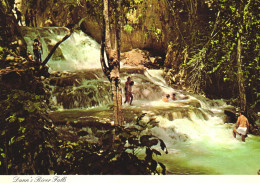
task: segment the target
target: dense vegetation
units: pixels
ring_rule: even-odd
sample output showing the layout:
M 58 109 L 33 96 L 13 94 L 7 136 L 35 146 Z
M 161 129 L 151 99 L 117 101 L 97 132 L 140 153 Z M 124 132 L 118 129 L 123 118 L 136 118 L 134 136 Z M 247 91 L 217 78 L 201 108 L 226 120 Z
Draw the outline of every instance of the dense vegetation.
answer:
M 229 0 L 202 1 L 194 0 L 165 0 L 161 1 L 127 0 L 117 1 L 110 1 L 111 13 L 114 13 L 113 9 L 119 1 L 122 7 L 120 11 L 120 22 L 123 34 L 134 38 L 138 34 L 152 42 L 151 48 L 144 44 L 142 48 L 150 51 L 166 59 L 162 65 L 165 71 L 165 76 L 169 84 L 184 84 L 195 92 L 214 98 L 220 98 L 232 99 L 233 103 L 243 109 L 258 111 L 260 107 L 259 82 L 259 38 L 260 19 L 259 8 L 260 4 L 258 0 L 233 1 Z M 165 145 L 162 140 L 151 135 L 145 134 L 145 130 L 157 124 L 153 121 L 142 123 L 142 117 L 138 118 L 137 122 L 128 127 L 116 127 L 100 131 L 93 128 L 95 136 L 100 140 L 95 142 L 77 141 L 62 139 L 54 129 L 46 114 L 49 109 L 47 93 L 41 81 L 38 70 L 32 69 L 39 67 L 28 63 L 22 64 L 26 59 L 21 58 L 21 67 L 11 73 L 10 77 L 14 76 L 16 80 L 9 83 L 1 82 L 0 105 L 0 174 L 47 174 L 51 173 L 64 174 L 165 174 L 165 166 L 155 160 L 155 155 L 161 155 L 156 145 L 167 152 Z M 26 0 L 28 8 L 36 8 L 41 5 L 39 15 L 45 11 L 43 3 L 63 3 L 66 10 L 76 13 L 79 7 L 84 10 L 84 14 L 92 17 L 97 22 L 101 22 L 103 1 L 99 0 L 41 1 L 37 3 L 32 0 Z M 1 57 L 1 69 L 6 69 L 13 62 L 6 62 L 8 56 L 19 57 L 6 48 L 0 47 Z M 9 13 L 8 10 L 14 2 L 3 0 L 1 4 L 1 21 L 7 25 L 7 19 L 2 18 Z M 5 35 L 11 36 L 17 33 L 17 24 L 16 28 L 9 34 L 0 35 L 2 43 Z M 144 151 L 144 158 L 137 157 L 139 151 Z M 76 18 L 71 20 L 74 24 L 81 18 L 79 14 Z M 8 32 L 8 28 L 2 26 L 1 28 Z M 12 48 L 8 43 L 3 46 Z M 50 12 L 58 16 L 59 12 Z M 155 16 L 150 13 L 156 11 Z M 112 26 L 116 23 L 111 21 Z

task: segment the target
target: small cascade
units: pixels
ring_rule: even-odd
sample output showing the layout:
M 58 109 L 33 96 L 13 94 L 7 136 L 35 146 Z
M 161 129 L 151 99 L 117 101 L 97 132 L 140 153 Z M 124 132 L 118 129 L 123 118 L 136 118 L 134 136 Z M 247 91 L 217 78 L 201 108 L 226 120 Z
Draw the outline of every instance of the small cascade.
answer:
M 51 71 L 72 71 L 85 69 L 96 68 L 101 68 L 100 63 L 100 45 L 93 39 L 81 31 L 74 31 L 71 36 L 58 47 L 54 54 L 51 58 L 47 65 L 49 66 Z M 42 27 L 38 28 L 30 27 L 22 27 L 22 33 L 27 44 L 27 48 L 33 55 L 33 40 L 39 37 L 43 47 L 43 52 L 42 59 L 46 58 L 52 47 L 68 33 L 68 29 L 59 27 Z
M 102 106 L 110 104 L 111 102 L 110 84 L 108 80 L 104 76 L 102 70 L 96 69 L 80 71 L 76 72 L 64 73 L 58 73 L 52 74 L 52 76 L 49 80 L 45 81 L 50 84 L 51 88 L 51 92 L 52 102 L 53 106 L 55 106 L 60 109 L 90 108 L 97 106 Z

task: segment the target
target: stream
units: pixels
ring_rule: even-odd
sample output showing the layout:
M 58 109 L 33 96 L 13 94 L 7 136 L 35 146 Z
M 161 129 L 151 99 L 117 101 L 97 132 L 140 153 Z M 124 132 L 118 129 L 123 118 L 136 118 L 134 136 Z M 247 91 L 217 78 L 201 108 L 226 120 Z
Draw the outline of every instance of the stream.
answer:
M 129 75 L 136 82 L 133 88 L 134 98 L 133 105 L 124 104 L 123 109 L 126 120 L 130 120 L 136 117 L 141 113 L 147 113 L 147 118 L 154 117 L 159 122 L 159 126 L 152 129 L 152 133 L 162 139 L 165 143 L 169 151 L 168 155 L 163 153 L 158 159 L 166 165 L 167 169 L 167 174 L 196 175 L 200 174 L 213 175 L 256 175 L 260 167 L 260 137 L 249 134 L 245 143 L 241 141 L 241 137 L 233 138 L 232 131 L 234 124 L 230 123 L 224 123 L 225 116 L 224 109 L 233 107 L 228 105 L 222 100 L 211 100 L 201 96 L 195 95 L 168 87 L 163 78 L 163 70 L 150 70 L 142 68 L 122 66 L 120 75 L 122 86 Z M 98 43 L 81 31 L 77 31 L 72 34 L 70 38 L 63 43 L 49 62 L 48 65 L 52 74 L 50 81 L 52 104 L 54 108 L 51 115 L 55 119 L 63 121 L 75 121 L 79 122 L 96 121 L 104 123 L 108 123 L 112 118 L 110 84 L 102 72 L 99 59 L 100 53 L 100 47 Z M 23 28 L 22 32 L 28 45 L 28 49 L 32 54 L 32 41 L 38 36 L 43 45 L 43 58 L 45 58 L 53 45 L 67 33 L 65 28 L 52 27 L 50 28 Z M 176 93 L 177 101 L 166 103 L 161 100 L 168 93 Z M 88 130 L 83 127 L 82 130 Z

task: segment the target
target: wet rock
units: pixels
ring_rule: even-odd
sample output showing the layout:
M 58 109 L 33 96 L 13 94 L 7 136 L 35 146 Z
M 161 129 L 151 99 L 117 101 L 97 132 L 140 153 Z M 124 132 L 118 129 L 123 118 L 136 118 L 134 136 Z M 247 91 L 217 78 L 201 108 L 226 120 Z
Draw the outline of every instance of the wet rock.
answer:
M 250 125 L 250 131 L 249 132 L 254 135 L 260 136 L 260 125 L 258 124 L 256 125 Z
M 158 69 L 163 66 L 163 61 L 162 57 L 158 56 L 154 57 L 150 57 L 150 53 L 147 51 L 139 49 L 133 49 L 133 50 L 126 52 L 122 53 L 121 55 L 122 59 L 121 61 L 124 65 L 131 66 L 139 66 L 141 65 L 147 67 L 145 68 Z
M 182 104 L 185 104 L 196 108 L 200 108 L 201 106 L 200 102 L 197 100 L 192 100 L 194 99 L 190 100 L 181 101 Z
M 133 49 L 133 50 L 126 52 L 122 53 L 121 55 L 122 59 L 121 61 L 124 65 L 133 66 L 144 65 L 148 63 L 152 63 L 151 62 L 149 55 L 149 52 L 138 49 Z
M 224 123 L 236 123 L 237 118 L 236 113 L 237 112 L 231 109 L 226 109 L 225 108 L 224 113 L 226 116 L 224 118 Z
M 88 132 L 81 130 L 83 131 L 80 131 L 76 134 L 79 136 L 84 136 L 88 135 Z
M 2 81 L 7 87 L 14 88 L 19 88 L 21 86 L 22 82 L 21 74 L 19 72 L 15 71 L 10 71 L 12 72 L 7 72 L 7 73 L 2 75 Z
M 52 85 L 61 86 L 59 87 L 74 86 L 79 86 L 80 84 L 80 82 L 79 81 L 74 79 L 75 78 L 65 77 L 66 78 L 62 77 L 60 78 L 51 78 L 50 80 L 50 84 Z

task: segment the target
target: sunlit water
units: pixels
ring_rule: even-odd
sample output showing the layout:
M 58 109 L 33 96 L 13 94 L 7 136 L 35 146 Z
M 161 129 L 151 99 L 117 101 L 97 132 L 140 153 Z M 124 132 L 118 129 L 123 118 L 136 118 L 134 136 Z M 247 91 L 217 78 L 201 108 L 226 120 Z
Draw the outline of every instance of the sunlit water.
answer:
M 59 52 L 59 53 L 56 59 L 53 55 L 47 65 L 50 67 L 50 71 L 72 71 L 85 69 L 96 68 L 100 68 L 100 45 L 93 39 L 85 34 L 81 31 L 74 31 L 71 35 L 65 42 L 61 43 L 55 53 Z M 27 50 L 33 54 L 33 40 L 39 37 L 43 47 L 42 59 L 46 58 L 51 48 L 51 47 L 47 45 L 54 45 L 64 37 L 68 33 L 68 29 L 64 28 L 55 27 L 41 28 L 34 28 L 24 27 L 22 30 L 23 34 L 25 35 L 24 38 L 27 44 Z M 62 57 L 59 60 L 59 56 Z
M 256 175 L 260 167 L 260 137 L 249 135 L 245 142 L 241 142 L 241 137 L 233 138 L 232 131 L 234 124 L 225 124 L 223 120 L 224 113 L 223 109 L 228 106 L 221 100 L 214 101 L 201 97 L 186 94 L 182 91 L 175 90 L 167 86 L 162 76 L 163 71 L 159 70 L 146 70 L 143 75 L 135 73 L 130 74 L 135 82 L 133 90 L 134 96 L 133 107 L 126 104 L 123 106 L 125 110 L 137 109 L 137 110 L 150 115 L 154 115 L 159 122 L 159 126 L 152 129 L 153 134 L 164 140 L 170 153 L 166 154 L 162 153 L 162 156 L 157 158 L 166 165 L 168 174 L 221 174 L 236 175 L 240 174 L 249 175 Z M 49 64 L 51 71 L 72 71 L 93 68 L 100 68 L 99 57 L 100 53 L 99 50 L 100 46 L 92 39 L 80 31 L 74 33 L 70 38 L 60 45 L 61 50 L 64 58 L 60 60 L 50 60 Z M 48 44 L 53 44 L 59 40 L 65 35 L 67 30 L 63 28 L 35 29 L 23 30 L 27 32 L 25 39 L 28 45 L 28 49 L 32 51 L 32 40 L 39 35 L 43 44 L 44 50 L 43 57 L 46 57 L 48 52 Z M 84 90 L 81 92 L 74 92 L 79 88 L 87 88 L 89 81 L 84 81 L 80 87 L 73 87 L 71 91 L 72 95 L 80 95 L 73 98 L 73 100 L 79 100 L 71 103 L 76 103 L 75 108 L 78 108 L 80 102 L 87 96 Z M 166 94 L 176 93 L 179 100 L 169 103 L 162 102 L 161 99 Z M 99 106 L 85 107 L 74 111 L 75 113 L 79 112 L 100 110 Z M 129 74 L 126 72 L 120 75 L 123 84 Z M 112 100 L 107 100 L 107 103 L 97 101 L 98 105 L 105 105 Z M 90 87 L 96 88 L 92 81 Z M 97 99 L 103 100 L 99 93 Z M 189 99 L 183 99 L 186 95 Z

